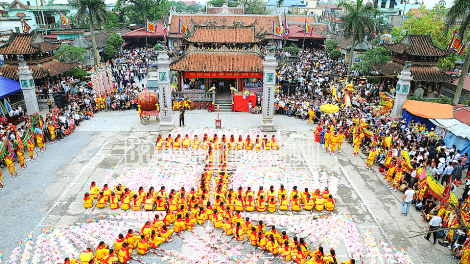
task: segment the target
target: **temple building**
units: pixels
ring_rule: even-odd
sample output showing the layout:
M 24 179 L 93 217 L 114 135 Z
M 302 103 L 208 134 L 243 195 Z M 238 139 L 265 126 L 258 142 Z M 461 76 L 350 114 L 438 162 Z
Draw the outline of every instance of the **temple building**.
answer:
M 32 71 L 32 75 L 36 82 L 36 86 L 44 84 L 47 85 L 46 80 L 57 76 L 73 68 L 76 65 L 72 64 L 63 63 L 55 59 L 54 52 L 55 50 L 59 49 L 61 44 L 46 42 L 41 33 L 13 33 L 10 37 L 8 43 L 7 43 L 0 47 L 0 54 L 3 55 L 5 64 L 0 68 L 0 74 L 4 77 L 15 80 L 19 78 L 17 74 L 18 70 L 18 64 L 21 57 L 27 64 Z
M 260 92 L 262 89 L 262 81 L 263 73 L 262 54 L 258 45 L 265 41 L 266 32 L 257 29 L 256 23 L 245 25 L 240 24 L 229 26 L 219 26 L 211 25 L 205 26 L 193 23 L 191 27 L 192 31 L 181 41 L 189 45 L 185 52 L 170 64 L 170 69 L 178 72 L 178 82 L 181 91 L 207 91 L 212 87 L 216 87 L 218 92 L 230 92 L 230 87 L 234 88 L 238 91 L 248 90 Z
M 393 87 L 395 87 L 397 80 L 396 76 L 401 72 L 407 62 L 411 64 L 410 70 L 413 80 L 410 88 L 413 92 L 419 85 L 424 91 L 424 95 L 433 97 L 441 95 L 443 83 L 452 83 L 456 78 L 438 68 L 438 62 L 440 58 L 449 55 L 450 51 L 442 49 L 435 45 L 430 35 L 408 35 L 407 33 L 399 43 L 391 44 L 384 44 L 385 48 L 392 53 L 391 57 L 391 61 L 385 64 L 373 67 L 376 72 L 381 76 L 387 77 L 380 77 L 380 82 L 387 86 L 389 84 Z

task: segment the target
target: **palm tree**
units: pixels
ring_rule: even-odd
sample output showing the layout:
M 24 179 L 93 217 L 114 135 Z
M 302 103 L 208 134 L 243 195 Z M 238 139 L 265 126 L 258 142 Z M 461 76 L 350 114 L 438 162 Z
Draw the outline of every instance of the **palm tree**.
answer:
M 470 0 L 454 0 L 453 5 L 448 11 L 446 23 L 446 33 L 454 25 L 455 25 L 458 19 L 461 19 L 458 35 L 463 38 L 464 34 L 468 29 L 470 25 Z M 464 63 L 456 90 L 454 94 L 453 105 L 458 105 L 465 79 L 467 75 L 470 63 L 470 53 L 468 49 Z
M 349 80 L 353 61 L 354 49 L 356 42 L 361 43 L 364 41 L 366 36 L 371 40 L 373 36 L 374 26 L 374 21 L 373 17 L 377 11 L 371 4 L 367 4 L 363 6 L 363 0 L 357 0 L 356 4 L 348 2 L 342 2 L 338 5 L 342 7 L 346 14 L 342 18 L 344 28 L 343 31 L 343 36 L 348 39 L 352 37 L 351 47 L 348 64 L 348 71 L 347 75 Z
M 93 54 L 94 60 L 94 64 L 97 65 L 99 64 L 94 31 L 95 22 L 98 26 L 107 21 L 106 6 L 103 0 L 69 0 L 69 4 L 74 7 L 78 9 L 76 16 L 77 20 L 81 20 L 83 18 L 88 14 L 88 18 L 90 26 L 90 31 L 92 43 Z

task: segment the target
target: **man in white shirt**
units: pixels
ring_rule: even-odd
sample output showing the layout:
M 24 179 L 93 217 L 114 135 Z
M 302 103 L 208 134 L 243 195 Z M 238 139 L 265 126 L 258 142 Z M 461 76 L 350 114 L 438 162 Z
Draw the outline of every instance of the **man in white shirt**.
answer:
M 402 215 L 403 213 L 406 217 L 409 211 L 410 206 L 413 199 L 413 197 L 415 193 L 411 188 L 408 188 L 405 192 L 404 197 L 403 195 L 402 206 Z M 406 204 L 406 208 L 405 210 L 405 206 Z

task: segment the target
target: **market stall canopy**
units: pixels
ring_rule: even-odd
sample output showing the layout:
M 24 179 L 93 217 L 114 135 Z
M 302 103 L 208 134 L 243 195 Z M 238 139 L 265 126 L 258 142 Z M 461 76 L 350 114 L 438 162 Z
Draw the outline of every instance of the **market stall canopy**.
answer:
M 403 106 L 403 109 L 412 114 L 424 118 L 445 119 L 449 118 L 453 118 L 453 109 L 452 105 L 434 103 L 410 100 L 406 100 Z
M 2 77 L 0 77 L 0 99 L 1 99 L 8 96 L 22 91 L 21 88 L 20 83 L 16 81 Z

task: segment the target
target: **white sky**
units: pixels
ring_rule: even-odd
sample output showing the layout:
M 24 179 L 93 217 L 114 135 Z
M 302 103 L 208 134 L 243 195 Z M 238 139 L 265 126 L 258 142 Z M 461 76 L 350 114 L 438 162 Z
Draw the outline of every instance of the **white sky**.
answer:
M 424 0 L 425 5 L 428 7 L 432 7 L 437 3 L 440 1 L 438 0 Z M 66 0 L 55 0 L 54 3 L 59 4 L 66 4 L 69 2 Z M 454 0 L 447 0 L 446 2 L 446 6 L 449 7 L 450 7 L 453 1 Z M 113 3 L 118 2 L 115 0 L 105 0 L 105 3 Z M 207 1 L 205 0 L 198 0 L 196 1 L 204 5 Z M 19 1 L 26 2 L 26 0 L 25 0 L 21 0 Z M 43 1 L 47 4 L 47 0 Z M 423 0 L 417 0 L 421 2 Z M 32 3 L 35 1 L 31 1 Z M 300 0 L 299 1 L 300 3 Z

